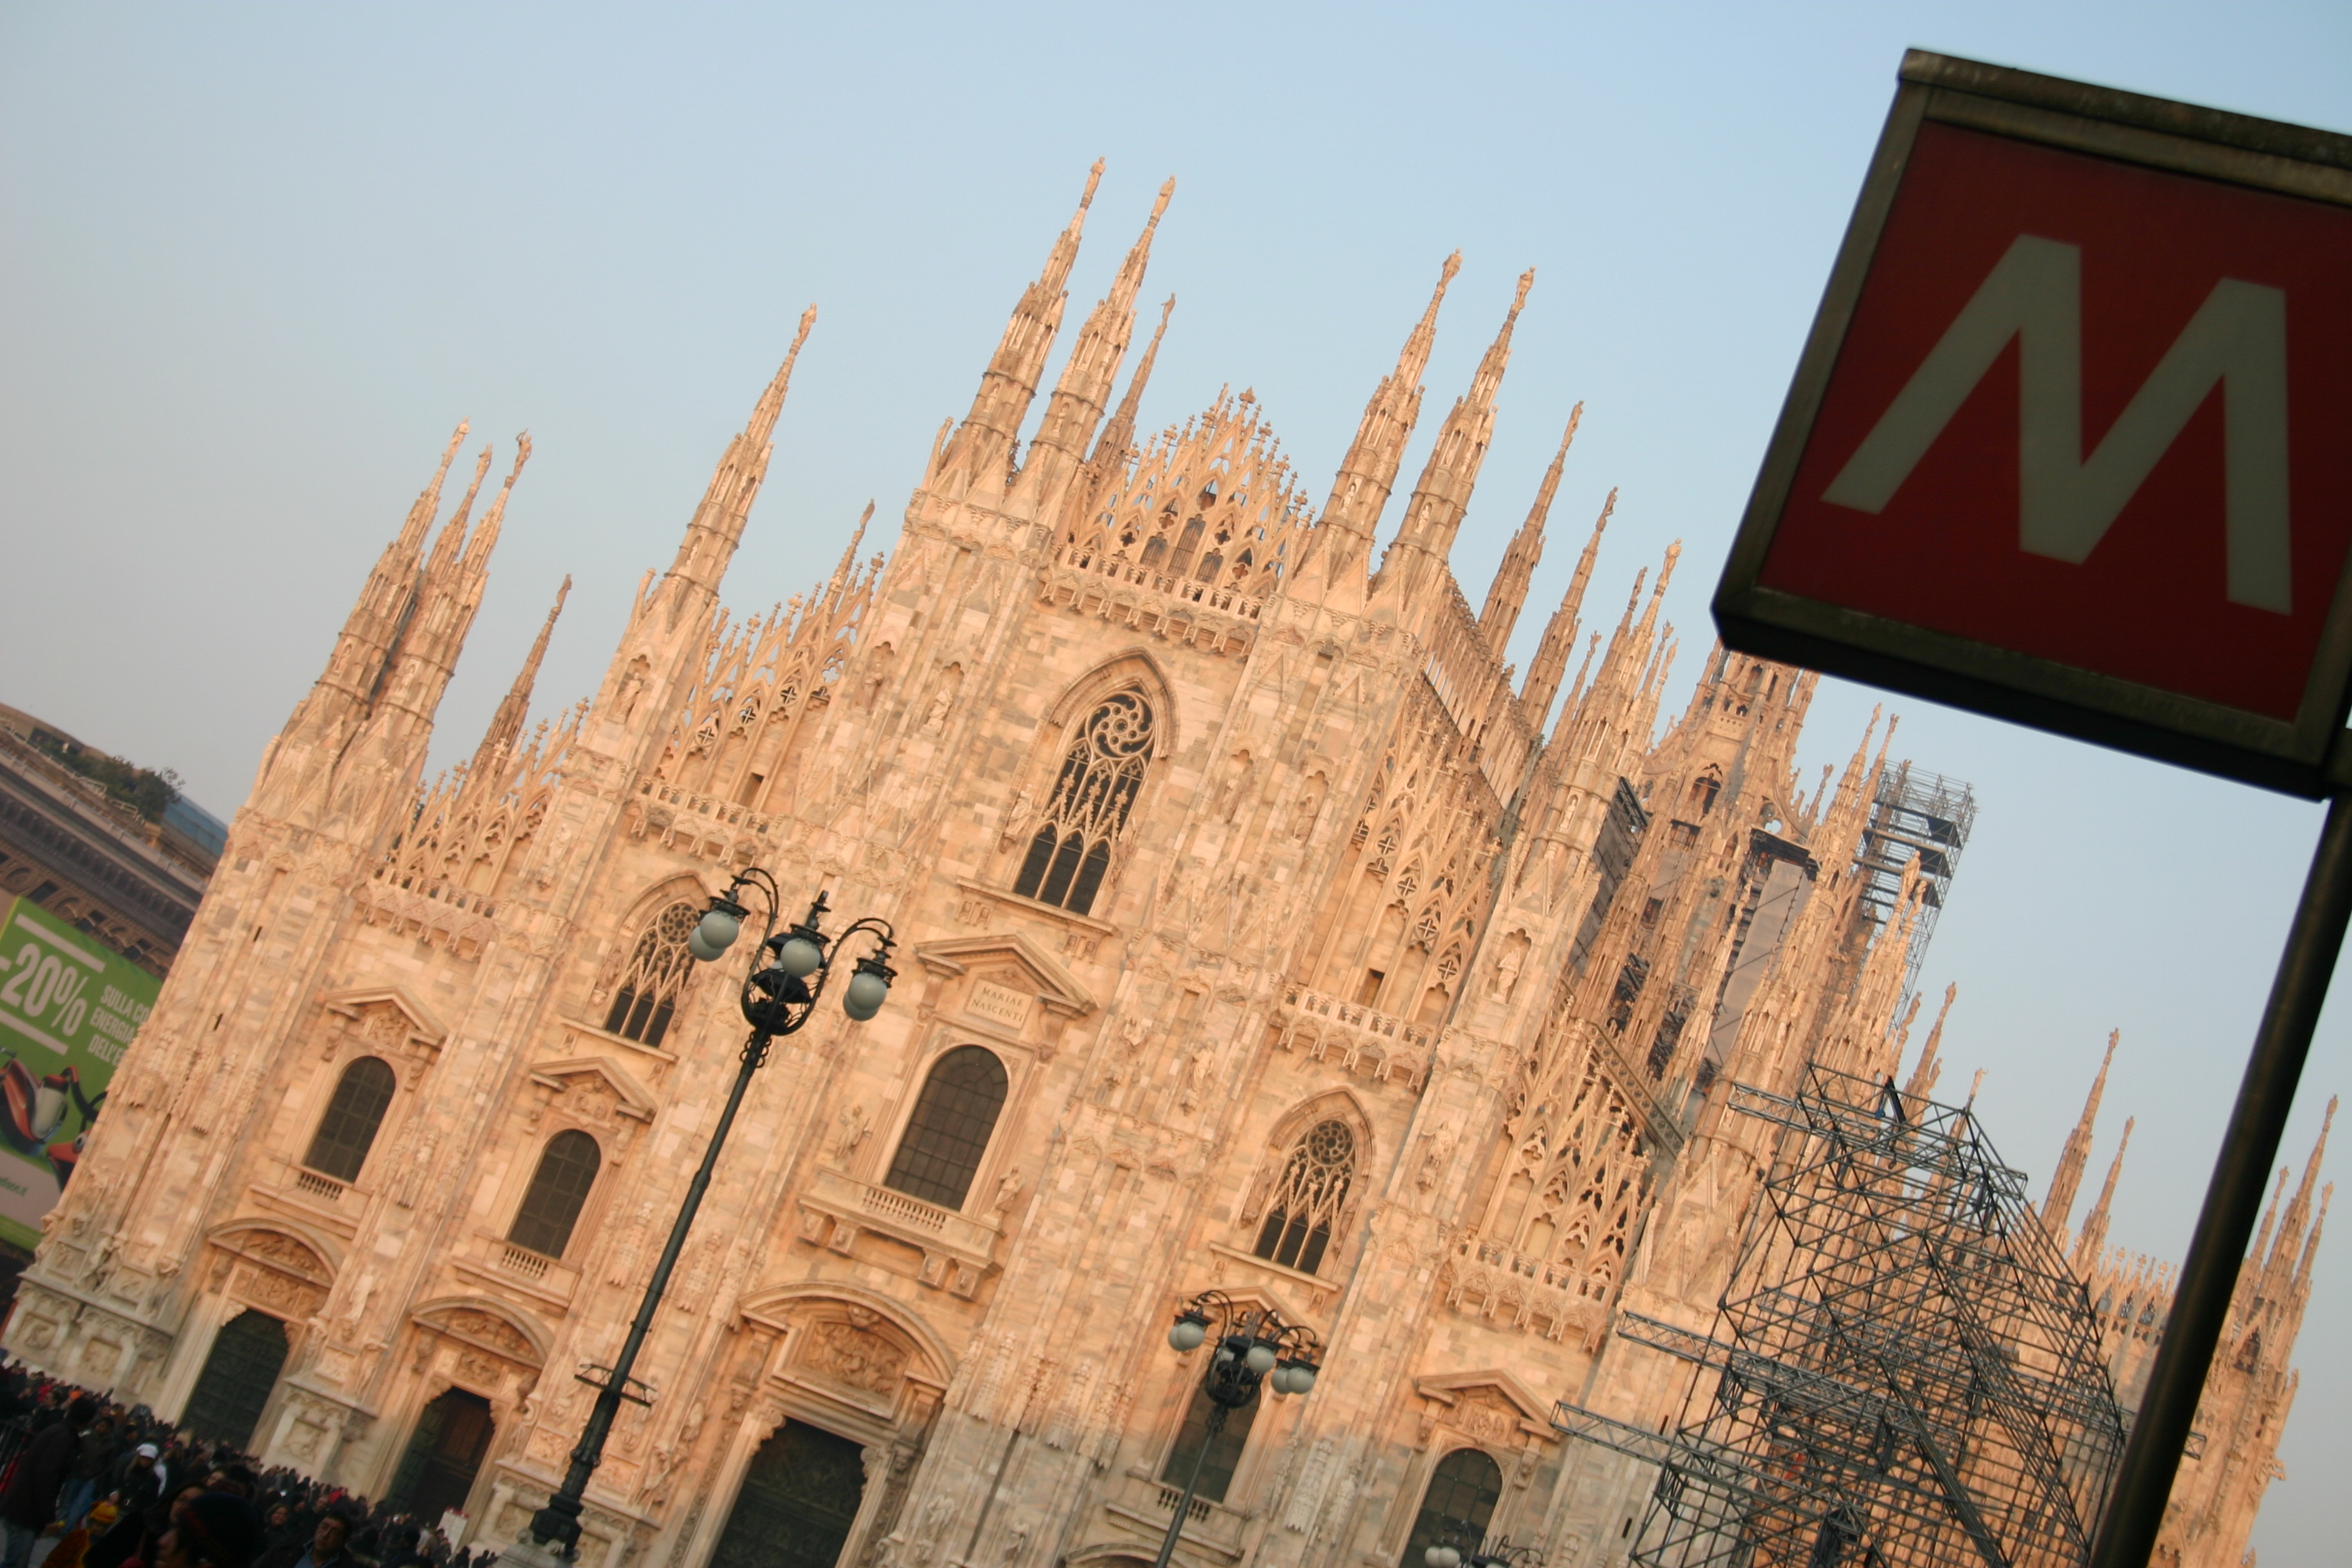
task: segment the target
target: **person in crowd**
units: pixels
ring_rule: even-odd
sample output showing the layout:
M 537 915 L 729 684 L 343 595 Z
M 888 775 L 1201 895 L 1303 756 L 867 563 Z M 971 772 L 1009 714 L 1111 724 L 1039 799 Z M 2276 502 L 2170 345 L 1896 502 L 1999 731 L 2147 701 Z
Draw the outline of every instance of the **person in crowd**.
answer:
M 413 1521 L 404 1519 L 390 1526 L 383 1537 L 384 1551 L 380 1560 L 380 1568 L 427 1568 L 427 1561 L 420 1548 L 423 1533 L 419 1525 Z
M 175 1510 L 170 1527 L 160 1540 L 154 1568 L 248 1568 L 262 1542 L 261 1523 L 245 1499 L 224 1491 L 206 1491 Z
M 147 1512 L 163 1500 L 169 1479 L 168 1467 L 161 1460 L 157 1446 L 152 1442 L 142 1442 L 133 1447 L 111 1494 L 119 1512 L 113 1525 L 102 1534 L 96 1534 L 84 1556 L 84 1568 L 117 1568 L 138 1552 L 144 1533 Z
M 26 1568 L 37 1536 L 58 1517 L 58 1503 L 79 1447 L 80 1436 L 95 1419 L 98 1405 L 85 1395 L 73 1398 L 59 1419 L 40 1428 L 31 1438 L 0 1492 L 0 1530 L 5 1530 L 5 1545 L 0 1545 L 0 1568 Z
M 100 1483 L 110 1468 L 121 1447 L 111 1415 L 100 1413 L 81 1437 L 71 1464 L 59 1513 L 68 1532 L 79 1527 L 99 1493 Z

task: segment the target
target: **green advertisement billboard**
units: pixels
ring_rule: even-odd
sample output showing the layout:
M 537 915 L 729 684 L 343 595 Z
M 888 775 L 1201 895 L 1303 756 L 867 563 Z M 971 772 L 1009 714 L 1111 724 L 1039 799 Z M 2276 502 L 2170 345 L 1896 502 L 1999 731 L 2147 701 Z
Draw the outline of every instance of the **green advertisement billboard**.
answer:
M 39 1241 L 42 1218 L 57 1204 L 99 1113 L 110 1079 L 155 1000 L 161 982 L 23 899 L 1 904 L 0 938 L 0 1238 L 29 1249 Z

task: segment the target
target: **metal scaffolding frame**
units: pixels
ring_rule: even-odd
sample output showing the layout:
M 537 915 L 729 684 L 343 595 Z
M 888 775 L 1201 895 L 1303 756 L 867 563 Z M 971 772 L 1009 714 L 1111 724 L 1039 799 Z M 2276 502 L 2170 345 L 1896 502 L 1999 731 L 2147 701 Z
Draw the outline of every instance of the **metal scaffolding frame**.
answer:
M 1882 929 L 1896 910 L 1905 868 L 1916 860 L 1921 883 L 1921 906 L 1909 952 L 1905 981 L 1906 995 L 1914 986 L 1974 819 L 1977 806 L 1969 784 L 1913 768 L 1906 762 L 1882 774 L 1856 849 L 1856 862 L 1865 877 L 1858 909 L 1874 929 Z
M 2023 1174 L 2001 1164 L 1969 1110 L 1901 1094 L 1895 1087 L 1811 1067 L 1793 1098 L 1731 1084 L 1728 1108 L 1783 1128 L 1780 1152 L 1709 1335 L 1621 1312 L 1618 1336 L 1694 1363 L 1679 1425 L 1655 1432 L 1562 1403 L 1554 1416 L 1559 1429 L 1660 1468 L 1632 1560 L 1644 1568 L 1938 1568 L 1971 1561 L 2000 1568 L 2083 1564 L 2126 1438 L 2088 1296 L 2026 1203 Z

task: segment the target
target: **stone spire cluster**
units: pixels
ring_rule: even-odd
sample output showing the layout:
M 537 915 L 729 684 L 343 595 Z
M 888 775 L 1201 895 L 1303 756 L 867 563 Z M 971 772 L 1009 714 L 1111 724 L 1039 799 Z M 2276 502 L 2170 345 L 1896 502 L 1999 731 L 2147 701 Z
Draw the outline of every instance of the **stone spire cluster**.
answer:
M 256 801 L 274 814 L 313 826 L 333 821 L 364 843 L 373 843 L 420 777 L 435 711 L 453 673 L 483 595 L 509 498 L 531 449 L 528 434 L 517 437 L 513 463 L 478 527 L 471 522 L 473 509 L 494 457 L 488 445 L 478 454 L 474 474 L 456 511 L 434 535 L 444 482 L 469 426 L 461 421 L 430 481 L 373 568 L 321 675 L 265 754 L 256 786 Z

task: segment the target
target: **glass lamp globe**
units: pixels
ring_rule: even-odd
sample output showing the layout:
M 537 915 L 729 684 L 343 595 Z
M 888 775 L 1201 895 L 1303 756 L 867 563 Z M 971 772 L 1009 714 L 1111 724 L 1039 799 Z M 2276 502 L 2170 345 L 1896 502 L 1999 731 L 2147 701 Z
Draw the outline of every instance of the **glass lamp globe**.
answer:
M 1312 1391 L 1318 1373 L 1313 1366 L 1297 1363 L 1290 1368 L 1290 1393 L 1303 1396 Z
M 702 927 L 698 925 L 688 934 L 686 945 L 691 956 L 697 961 L 707 963 L 714 962 L 724 956 L 724 944 L 715 944 L 706 940 Z
M 702 945 L 713 950 L 712 956 L 728 949 L 737 938 L 740 931 L 740 921 L 736 916 L 722 909 L 713 909 L 703 914 L 693 935 L 699 938 Z M 694 946 L 690 938 L 689 947 Z
M 1433 1545 L 1424 1552 L 1424 1560 L 1430 1568 L 1459 1568 L 1461 1555 L 1458 1550 L 1447 1545 Z
M 778 965 L 793 977 L 803 979 L 820 967 L 823 962 L 823 952 L 815 943 L 800 935 L 794 935 L 782 944 L 777 956 Z
M 1246 1363 L 1251 1373 L 1263 1376 L 1274 1370 L 1277 1360 L 1276 1352 L 1272 1347 L 1262 1342 L 1253 1342 L 1246 1352 Z
M 1168 1339 L 1171 1348 L 1180 1352 L 1188 1352 L 1200 1347 L 1206 1338 L 1206 1323 L 1198 1318 L 1187 1316 L 1178 1320 L 1169 1331 Z
M 882 975 L 861 967 L 851 978 L 845 989 L 844 1000 L 845 1012 L 855 1021 L 866 1021 L 877 1015 L 889 992 L 889 984 Z M 793 943 L 787 942 L 782 961 L 788 971 L 791 966 Z

